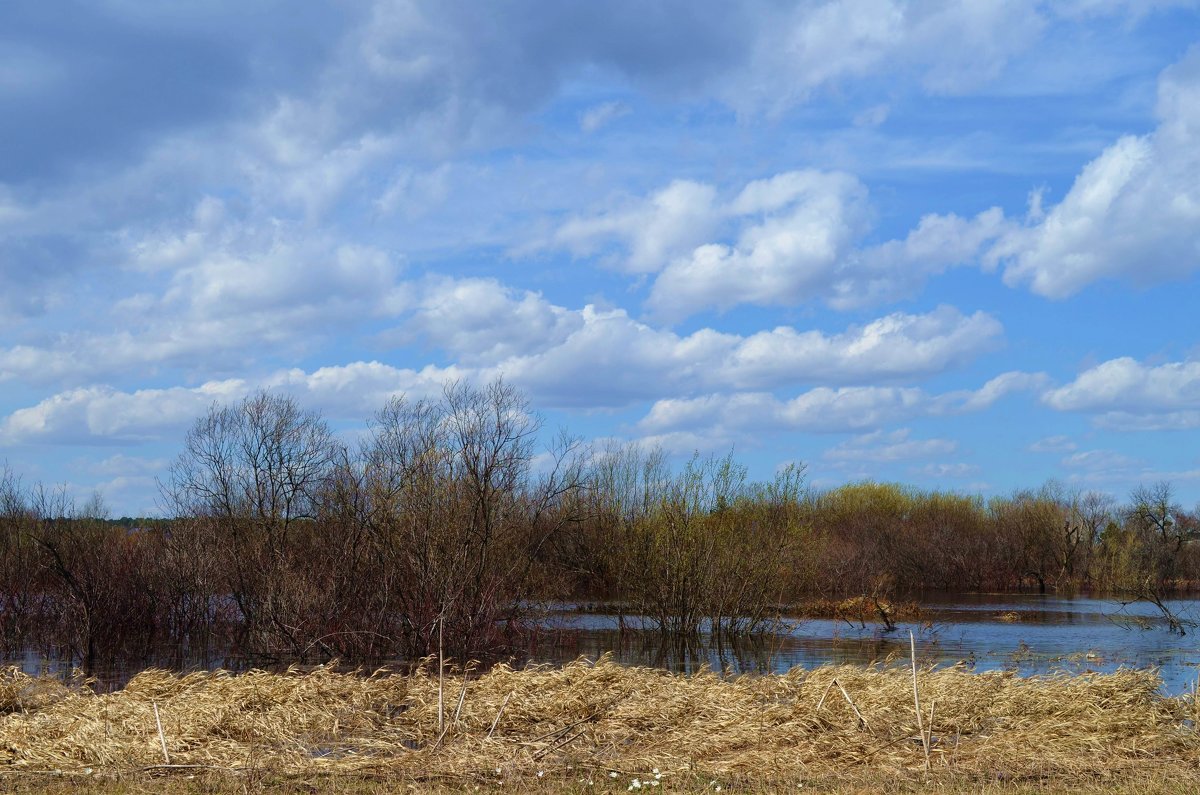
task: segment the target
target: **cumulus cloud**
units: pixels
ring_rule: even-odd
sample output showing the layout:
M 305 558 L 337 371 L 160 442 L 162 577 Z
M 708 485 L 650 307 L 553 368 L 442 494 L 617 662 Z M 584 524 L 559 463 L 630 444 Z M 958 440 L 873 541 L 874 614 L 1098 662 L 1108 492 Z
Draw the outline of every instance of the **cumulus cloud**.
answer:
M 777 431 L 838 432 L 871 429 L 890 422 L 916 416 L 928 403 L 928 395 L 918 388 L 892 387 L 848 387 L 838 388 L 818 387 L 786 401 L 764 392 L 708 395 L 704 397 L 657 400 L 637 427 L 644 433 L 659 434 L 704 428 L 711 429 L 719 435 L 737 435 L 769 429 Z
M 646 434 L 712 432 L 722 437 L 743 437 L 767 430 L 824 433 L 877 430 L 883 426 L 921 417 L 954 415 L 980 411 L 1007 395 L 1020 390 L 1033 390 L 1043 382 L 1044 376 L 1017 378 L 1028 374 L 1005 374 L 993 379 L 977 390 L 963 390 L 934 394 L 917 387 L 856 386 L 836 388 L 818 387 L 786 400 L 767 392 L 716 393 L 692 398 L 675 398 L 656 401 L 636 426 Z
M 239 379 L 209 382 L 197 388 L 144 389 L 131 392 L 123 392 L 107 387 L 93 387 L 68 390 L 51 396 L 30 407 L 15 410 L 0 423 L 0 439 L 9 444 L 31 443 L 105 444 L 149 441 L 158 438 L 165 430 L 176 430 L 201 413 L 215 401 L 223 402 L 240 396 L 246 392 L 246 383 Z
M 833 462 L 860 462 L 883 463 L 950 455 L 956 451 L 958 446 L 954 440 L 940 438 L 922 439 L 912 438 L 910 429 L 903 428 L 891 432 L 879 431 L 859 435 L 825 451 L 822 456 L 825 460 Z
M 774 306 L 820 301 L 841 310 L 898 300 L 916 293 L 928 278 L 956 265 L 972 261 L 980 250 L 1010 226 L 997 207 L 970 218 L 929 213 L 905 238 L 873 246 L 862 246 L 872 215 L 867 189 L 857 178 L 845 173 L 801 169 L 746 183 L 736 195 L 722 202 L 714 185 L 677 181 L 644 200 L 615 211 L 571 219 L 558 229 L 550 243 L 636 273 L 658 272 L 645 305 L 656 316 L 675 321 L 707 307 L 723 310 L 742 304 Z M 727 229 L 726 242 L 714 242 L 712 235 Z M 613 253 L 614 244 L 625 254 Z
M 555 233 L 552 244 L 566 248 L 579 257 L 605 253 L 604 261 L 632 273 L 654 272 L 662 269 L 666 262 L 702 243 L 719 221 L 719 213 L 715 205 L 716 191 L 712 186 L 679 179 L 644 200 L 628 202 L 621 206 L 595 216 L 570 219 Z M 628 252 L 619 257 L 607 247 L 613 241 L 620 243 Z
M 209 196 L 198 201 L 191 218 L 180 228 L 167 228 L 140 235 L 124 234 L 120 251 L 133 288 L 104 309 L 110 320 L 101 331 L 84 327 L 0 349 L 0 381 L 18 378 L 43 383 L 72 379 L 77 383 L 141 372 L 146 366 L 187 366 L 202 359 L 210 369 L 241 367 L 280 350 L 295 350 L 322 338 L 334 326 L 343 334 L 369 318 L 396 315 L 409 305 L 409 287 L 400 279 L 401 267 L 387 252 L 371 247 L 351 244 L 280 221 L 261 225 L 228 216 L 224 203 Z
M 517 355 L 534 355 L 562 344 L 586 323 L 585 315 L 552 304 L 533 292 L 515 290 L 491 278 L 463 279 L 435 277 L 422 287 L 415 310 L 405 328 L 411 334 L 423 337 L 465 364 L 495 363 Z
M 728 212 L 746 220 L 733 244 L 708 243 L 667 264 L 653 285 L 646 303 L 653 313 L 676 320 L 702 308 L 728 309 L 739 304 L 780 305 L 796 304 L 830 294 L 838 266 L 844 262 L 853 244 L 867 229 L 866 189 L 854 178 L 845 174 L 806 171 L 788 173 L 769 180 L 749 184 L 733 202 Z
M 1051 298 L 1066 298 L 1100 279 L 1123 278 L 1142 285 L 1184 278 L 1200 269 L 1200 47 L 1194 47 L 1183 60 L 1165 71 L 1159 79 L 1157 108 L 1158 126 L 1150 135 L 1122 137 L 1082 170 L 1067 195 L 1056 205 L 1042 213 L 1034 213 L 1030 224 L 1006 232 L 988 253 L 989 261 L 1004 265 L 1004 281 L 1011 286 L 1028 285 L 1033 292 Z
M 1200 427 L 1200 361 L 1171 362 L 1154 366 L 1144 364 L 1128 356 L 1105 361 L 1081 373 L 1071 383 L 1045 392 L 1041 400 L 1055 410 L 1092 414 L 1096 423 L 1104 427 L 1126 430 L 1157 430 Z
M 997 347 L 1003 335 L 1000 323 L 984 312 L 966 316 L 950 306 L 922 315 L 896 313 L 835 334 L 784 327 L 744 336 L 703 329 L 685 336 L 636 321 L 623 310 L 588 307 L 567 317 L 547 307 L 531 307 L 528 295 L 521 302 L 530 314 L 553 320 L 562 340 L 552 345 L 539 344 L 530 352 L 498 360 L 481 369 L 486 373 L 501 374 L 531 390 L 540 399 L 556 405 L 611 406 L 668 395 L 711 390 L 752 390 L 799 384 L 866 384 L 918 378 L 958 367 Z M 453 329 L 445 329 L 446 344 L 455 345 L 465 339 Z M 507 324 L 499 323 L 497 335 L 503 341 Z
M 6 444 L 48 443 L 53 444 L 99 445 L 148 442 L 176 436 L 214 403 L 231 403 L 261 388 L 292 395 L 305 405 L 321 410 L 329 417 L 363 419 L 382 406 L 391 396 L 408 395 L 418 398 L 437 394 L 447 382 L 467 374 L 457 368 L 426 367 L 419 370 L 397 368 L 377 362 L 358 362 L 347 365 L 320 368 L 311 372 L 295 369 L 280 371 L 258 379 L 232 379 L 208 382 L 196 387 L 175 387 L 121 391 L 108 386 L 70 389 L 51 396 L 30 407 L 15 410 L 0 421 L 0 441 Z

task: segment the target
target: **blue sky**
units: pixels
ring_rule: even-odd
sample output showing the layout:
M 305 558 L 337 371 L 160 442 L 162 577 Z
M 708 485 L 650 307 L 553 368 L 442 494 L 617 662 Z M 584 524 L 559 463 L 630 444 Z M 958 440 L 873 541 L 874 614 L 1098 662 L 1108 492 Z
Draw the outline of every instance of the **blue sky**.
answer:
M 0 460 L 27 482 L 62 484 L 81 497 L 99 489 L 115 515 L 154 512 L 157 486 L 195 416 L 262 387 L 291 394 L 352 436 L 391 394 L 436 395 L 446 380 L 504 378 L 524 389 L 549 422 L 590 438 L 640 440 L 679 455 L 733 450 L 760 477 L 800 460 L 818 487 L 867 478 L 993 495 L 1056 478 L 1069 487 L 1125 495 L 1137 484 L 1169 479 L 1188 506 L 1200 499 L 1200 3 L 1103 0 L 707 2 L 194 2 L 9 0 L 0 7 Z

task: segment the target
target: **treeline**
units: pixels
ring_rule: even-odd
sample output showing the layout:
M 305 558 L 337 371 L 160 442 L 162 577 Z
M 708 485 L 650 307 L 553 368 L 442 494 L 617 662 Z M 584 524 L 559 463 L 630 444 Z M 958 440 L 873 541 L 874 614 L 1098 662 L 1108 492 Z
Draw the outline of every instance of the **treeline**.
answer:
M 11 470 L 0 471 L 0 645 L 7 654 L 28 647 L 71 656 L 89 669 L 130 659 L 180 665 L 220 652 L 258 658 L 367 660 L 417 657 L 443 650 L 459 659 L 504 654 L 536 630 L 538 604 L 549 599 L 606 600 L 669 631 L 747 633 L 767 626 L 785 606 L 815 595 L 886 598 L 928 590 L 1101 589 L 1157 602 L 1200 581 L 1197 516 L 1177 506 L 1166 483 L 1137 490 L 1125 506 L 1101 495 L 1069 491 L 1057 485 L 990 499 L 868 482 L 820 492 L 805 487 L 803 467 L 788 467 L 769 482 L 754 482 L 733 458 L 696 458 L 675 470 L 662 452 L 629 445 L 590 446 L 563 433 L 541 450 L 541 421 L 518 391 L 499 381 L 482 388 L 452 383 L 438 400 L 394 400 L 377 412 L 360 442 L 349 446 L 320 417 L 282 396 L 262 392 L 231 406 L 216 406 L 194 423 L 161 487 L 166 519 L 130 522 L 108 520 L 101 498 L 75 506 L 64 491 L 25 485 Z

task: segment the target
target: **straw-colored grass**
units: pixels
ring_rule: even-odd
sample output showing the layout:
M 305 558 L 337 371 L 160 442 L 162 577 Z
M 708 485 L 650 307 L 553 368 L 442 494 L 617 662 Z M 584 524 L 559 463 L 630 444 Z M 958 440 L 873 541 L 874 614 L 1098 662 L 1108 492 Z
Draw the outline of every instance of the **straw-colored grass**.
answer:
M 803 782 L 908 782 L 917 788 L 955 781 L 980 785 L 1058 782 L 1064 790 L 1088 782 L 1136 781 L 1152 770 L 1164 780 L 1200 782 L 1200 737 L 1192 722 L 1198 712 L 1192 697 L 1162 697 L 1158 675 L 1150 671 L 1020 678 L 1005 672 L 974 673 L 958 668 L 920 671 L 918 680 L 925 719 L 932 708 L 931 772 L 928 778 L 913 705 L 912 670 L 902 666 L 874 669 L 846 666 L 726 679 L 710 672 L 687 676 L 604 661 L 522 670 L 497 667 L 478 678 L 446 677 L 446 733 L 439 737 L 437 666 L 408 675 L 338 673 L 323 667 L 310 672 L 240 674 L 143 672 L 114 694 L 97 694 L 80 682 L 69 686 L 9 669 L 0 674 L 0 787 L 53 777 L 78 784 L 162 775 L 305 781 L 399 781 L 452 789 L 497 786 L 579 791 L 625 791 L 636 780 L 647 790 L 738 788 L 766 791 Z

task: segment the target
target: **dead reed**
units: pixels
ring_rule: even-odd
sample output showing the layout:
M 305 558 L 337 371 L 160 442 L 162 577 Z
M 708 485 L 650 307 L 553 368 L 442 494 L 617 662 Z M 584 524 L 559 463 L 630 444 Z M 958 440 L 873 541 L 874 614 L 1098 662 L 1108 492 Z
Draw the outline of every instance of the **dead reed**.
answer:
M 988 781 L 1079 780 L 1172 769 L 1196 777 L 1200 756 L 1194 697 L 1163 697 L 1153 671 L 1020 678 L 1005 672 L 974 673 L 958 668 L 916 671 L 921 700 L 936 705 L 936 724 L 920 727 L 913 706 L 913 672 L 907 665 L 876 668 L 845 666 L 727 679 L 709 671 L 685 677 L 654 669 L 624 667 L 604 659 L 556 668 L 494 668 L 465 686 L 461 672 L 448 673 L 441 689 L 456 695 L 457 707 L 440 709 L 437 662 L 410 675 L 337 673 L 328 668 L 281 674 L 173 673 L 146 670 L 114 694 L 96 694 L 82 681 L 68 686 L 8 669 L 0 674 L 0 782 L 7 776 L 55 771 L 64 776 L 91 777 L 214 770 L 242 776 L 268 771 L 279 776 L 308 777 L 332 774 L 398 777 L 454 786 L 570 781 L 572 787 L 647 788 L 709 779 L 759 787 L 786 782 L 880 773 L 907 779 L 925 776 L 926 755 L 921 729 L 927 730 L 931 774 Z M 845 698 L 825 698 L 835 681 Z

